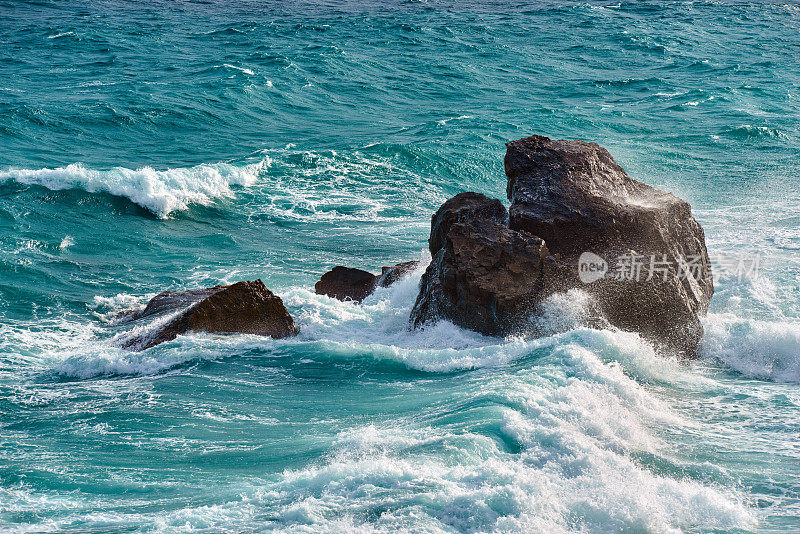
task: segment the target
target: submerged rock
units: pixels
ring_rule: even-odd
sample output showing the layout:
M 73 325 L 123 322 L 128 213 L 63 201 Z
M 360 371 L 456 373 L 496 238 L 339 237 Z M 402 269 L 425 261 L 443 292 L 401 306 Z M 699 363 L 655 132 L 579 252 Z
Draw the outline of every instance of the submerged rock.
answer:
M 421 281 L 420 294 L 409 318 L 415 327 L 441 317 L 485 334 L 504 335 L 530 331 L 540 304 L 551 295 L 577 289 L 587 292 L 610 325 L 633 331 L 686 356 L 692 356 L 702 334 L 700 317 L 706 313 L 713 287 L 703 232 L 684 200 L 631 179 L 603 147 L 581 141 L 554 141 L 545 137 L 535 136 L 508 143 L 505 165 L 509 201 L 508 222 L 499 202 L 475 193 L 463 193 L 447 201 L 433 217 L 429 243 L 433 259 Z
M 350 300 L 356 302 L 360 302 L 374 291 L 376 287 L 387 287 L 403 278 L 415 270 L 419 264 L 417 260 L 397 264 L 390 267 L 382 267 L 382 275 L 376 275 L 364 270 L 339 266 L 335 267 L 330 271 L 322 275 L 321 279 L 315 284 L 315 292 L 322 295 L 326 295 L 339 300 Z
M 166 291 L 152 298 L 144 309 L 127 315 L 126 321 L 137 321 L 150 317 L 154 318 L 154 326 L 125 340 L 122 345 L 126 348 L 142 350 L 173 339 L 179 335 L 193 331 L 215 333 L 246 333 L 281 338 L 297 334 L 298 330 L 280 298 L 272 293 L 260 280 L 244 281 L 233 284 L 188 291 Z
M 380 287 L 388 287 L 416 270 L 419 265 L 420 261 L 410 261 L 406 262 L 402 262 L 390 267 L 382 266 L 382 272 L 377 280 L 376 285 Z

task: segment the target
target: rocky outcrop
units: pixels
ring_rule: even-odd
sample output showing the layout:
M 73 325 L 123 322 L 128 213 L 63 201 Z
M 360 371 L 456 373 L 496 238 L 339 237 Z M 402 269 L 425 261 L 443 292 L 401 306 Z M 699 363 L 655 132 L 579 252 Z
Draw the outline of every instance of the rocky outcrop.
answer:
M 490 217 L 451 224 L 440 249 L 434 255 L 431 263 L 421 279 L 419 295 L 411 316 L 412 323 L 417 326 L 440 317 L 446 317 L 463 327 L 488 335 L 498 336 L 523 331 L 528 323 L 528 311 L 535 305 L 543 284 L 544 260 L 549 255 L 544 240 L 524 232 L 516 232 Z
M 330 271 L 322 275 L 321 279 L 315 284 L 315 293 L 325 295 L 344 301 L 348 300 L 356 302 L 360 302 L 374 291 L 376 287 L 387 287 L 411 273 L 418 265 L 419 261 L 411 261 L 396 264 L 390 267 L 382 267 L 382 275 L 376 275 L 360 269 L 337 266 Z
M 506 221 L 508 216 L 505 206 L 498 200 L 490 198 L 482 194 L 473 192 L 463 192 L 446 201 L 431 218 L 431 231 L 429 241 L 429 248 L 432 254 L 442 248 L 452 225 L 456 223 L 477 220 L 490 220 L 502 224 Z
M 505 335 L 530 330 L 541 302 L 555 294 L 578 288 L 589 294 L 609 324 L 637 333 L 685 356 L 692 356 L 702 334 L 700 317 L 706 313 L 713 287 L 703 232 L 684 200 L 631 179 L 603 147 L 581 141 L 556 141 L 536 136 L 508 143 L 505 161 L 510 205 L 507 222 L 500 202 L 474 193 L 463 193 L 446 202 L 433 217 L 429 243 L 433 259 L 421 281 L 420 294 L 410 316 L 415 327 L 442 317 L 484 334 Z
M 173 339 L 179 335 L 189 332 L 228 333 L 246 333 L 281 338 L 297 334 L 298 330 L 280 298 L 267 289 L 261 280 L 257 280 L 188 291 L 166 291 L 156 296 L 142 309 L 127 314 L 124 322 L 137 322 L 150 318 L 151 326 L 134 329 L 134 335 L 126 337 L 122 343 L 123 348 L 142 350 Z

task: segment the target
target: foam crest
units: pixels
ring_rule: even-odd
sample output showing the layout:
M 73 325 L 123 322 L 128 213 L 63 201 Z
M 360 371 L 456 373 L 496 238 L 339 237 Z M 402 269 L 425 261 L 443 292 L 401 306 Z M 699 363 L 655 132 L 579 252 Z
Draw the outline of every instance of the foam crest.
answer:
M 101 330 L 94 329 L 77 344 L 63 345 L 48 347 L 45 351 L 58 353 L 55 373 L 76 378 L 115 375 L 146 375 L 159 373 L 195 360 L 212 359 L 251 350 L 271 352 L 278 347 L 288 348 L 290 352 L 311 350 L 328 358 L 339 359 L 369 358 L 399 363 L 411 369 L 434 373 L 445 373 L 484 368 L 497 368 L 533 358 L 556 359 L 561 366 L 571 362 L 573 374 L 594 376 L 609 366 L 640 381 L 671 384 L 691 389 L 713 387 L 709 380 L 688 370 L 675 359 L 666 358 L 636 334 L 610 328 L 592 329 L 584 326 L 591 304 L 584 293 L 572 292 L 554 297 L 538 321 L 543 335 L 536 337 L 488 337 L 459 327 L 445 319 L 418 329 L 410 329 L 408 318 L 418 292 L 420 278 L 430 260 L 429 254 L 422 252 L 418 269 L 389 287 L 377 289 L 360 304 L 319 295 L 304 287 L 294 287 L 280 293 L 301 331 L 297 337 L 278 340 L 248 335 L 221 336 L 196 333 L 179 336 L 176 340 L 136 353 L 117 348 L 132 336 L 145 337 L 158 326 L 148 321 L 105 341 L 96 339 Z M 105 323 L 114 326 L 121 310 L 142 305 L 149 297 L 120 294 L 112 297 L 95 297 L 94 314 Z M 558 347 L 571 347 L 563 354 Z M 630 378 L 613 382 L 628 383 Z M 157 321 L 171 320 L 169 315 Z
M 215 360 L 231 356 L 252 348 L 263 349 L 272 344 L 272 340 L 250 335 L 243 335 L 232 338 L 202 334 L 191 334 L 146 350 L 137 352 L 120 348 L 112 343 L 87 342 L 77 349 L 70 350 L 58 356 L 58 361 L 50 368 L 53 373 L 66 378 L 85 379 L 114 376 L 145 376 L 158 374 L 185 365 L 206 360 Z
M 462 530 L 517 532 L 632 531 L 670 532 L 698 526 L 715 529 L 746 528 L 754 523 L 753 515 L 736 493 L 688 479 L 676 479 L 658 475 L 631 459 L 631 453 L 645 450 L 659 455 L 664 445 L 651 436 L 645 423 L 664 406 L 646 407 L 655 400 L 633 381 L 618 374 L 634 390 L 639 389 L 638 399 L 619 395 L 594 378 L 570 378 L 568 374 L 545 365 L 525 375 L 500 375 L 475 389 L 467 387 L 460 393 L 471 399 L 503 399 L 520 408 L 501 408 L 498 440 L 480 432 L 402 425 L 382 427 L 371 425 L 342 432 L 334 444 L 329 460 L 322 464 L 285 472 L 280 480 L 257 497 L 257 502 L 274 520 L 276 529 L 326 531 L 345 524 L 358 529 L 385 531 L 426 527 L 431 532 Z M 573 357 L 588 361 L 597 358 L 577 349 Z M 509 452 L 501 443 L 511 443 L 520 449 L 517 453 Z
M 13 169 L 0 172 L 0 182 L 14 181 L 21 184 L 42 186 L 52 190 L 80 189 L 92 193 L 104 193 L 125 197 L 164 219 L 173 212 L 187 209 L 190 204 L 208 205 L 218 198 L 233 196 L 231 186 L 249 186 L 255 183 L 262 168 L 271 161 L 267 158 L 258 163 L 238 167 L 227 163 L 205 164 L 192 167 L 161 170 L 145 167 L 136 170 L 122 167 L 105 170 L 91 169 L 80 163 L 52 169 Z
M 657 457 L 656 465 L 675 463 L 678 472 L 683 464 L 669 453 L 669 446 L 652 433 L 651 426 L 691 425 L 634 379 L 623 365 L 640 354 L 645 361 L 659 357 L 633 334 L 582 330 L 555 336 L 559 342 L 516 372 L 490 374 L 461 381 L 450 402 L 493 406 L 493 415 L 478 418 L 484 430 L 487 417 L 498 422 L 493 432 L 479 431 L 466 422 L 466 429 L 416 426 L 409 420 L 382 427 L 371 425 L 342 432 L 335 442 L 329 460 L 322 464 L 285 472 L 282 478 L 259 496 L 258 501 L 275 520 L 275 529 L 325 531 L 343 526 L 372 531 L 424 528 L 433 532 L 461 530 L 516 532 L 598 532 L 621 531 L 676 532 L 689 528 L 725 529 L 748 528 L 755 523 L 754 515 L 737 492 L 687 478 L 670 478 L 634 459 L 635 455 Z M 620 352 L 624 346 L 629 354 L 610 359 L 608 352 Z
M 800 320 L 790 319 L 768 321 L 752 319 L 744 319 L 729 313 L 723 314 L 709 314 L 704 323 L 705 332 L 700 349 L 706 357 L 716 358 L 736 371 L 753 378 L 767 379 L 781 382 L 800 383 Z
M 397 361 L 413 369 L 431 372 L 445 372 L 502 365 L 530 353 L 537 346 L 553 343 L 549 340 L 503 339 L 488 337 L 462 329 L 448 321 L 441 321 L 418 330 L 410 330 L 408 318 L 418 292 L 419 280 L 430 258 L 426 255 L 415 272 L 387 288 L 379 288 L 360 304 L 344 302 L 325 296 L 317 295 L 306 289 L 296 288 L 287 292 L 283 299 L 289 307 L 301 310 L 296 316 L 300 330 L 300 339 L 321 344 L 327 353 L 341 357 L 367 353 L 375 358 Z
M 533 319 L 533 325 L 539 334 L 546 335 L 567 331 L 589 325 L 600 325 L 607 326 L 606 322 L 602 317 L 601 312 L 591 296 L 583 290 L 577 289 L 571 289 L 566 292 L 553 294 L 540 305 Z

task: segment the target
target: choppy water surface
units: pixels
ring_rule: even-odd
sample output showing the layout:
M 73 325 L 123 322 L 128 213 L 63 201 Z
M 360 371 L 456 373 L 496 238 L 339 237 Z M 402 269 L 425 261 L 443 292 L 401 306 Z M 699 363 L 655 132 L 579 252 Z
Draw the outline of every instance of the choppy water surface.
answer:
M 0 9 L 0 525 L 9 531 L 396 531 L 579 531 L 796 532 L 800 527 L 800 148 L 800 9 L 795 3 L 661 2 L 162 2 L 2 1 Z M 338 263 L 370 268 L 424 256 L 430 215 L 449 195 L 471 189 L 504 199 L 503 142 L 533 133 L 598 141 L 635 177 L 690 200 L 715 258 L 759 258 L 757 273 L 717 279 L 699 362 L 664 359 L 633 334 L 572 328 L 535 340 L 485 338 L 444 323 L 420 332 L 408 332 L 407 321 L 421 272 L 356 304 L 335 301 L 309 290 L 321 272 Z M 107 317 L 167 289 L 193 288 L 257 277 L 282 296 L 302 331 L 291 340 L 190 335 L 136 354 L 113 347 Z

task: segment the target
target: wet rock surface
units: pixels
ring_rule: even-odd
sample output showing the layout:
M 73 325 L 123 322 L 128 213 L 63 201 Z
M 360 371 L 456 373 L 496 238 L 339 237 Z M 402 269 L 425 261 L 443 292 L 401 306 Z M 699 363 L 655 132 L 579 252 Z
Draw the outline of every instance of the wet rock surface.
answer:
M 409 261 L 407 262 L 402 262 L 390 267 L 382 267 L 382 273 L 378 278 L 376 284 L 380 287 L 387 287 L 391 285 L 412 273 L 419 265 L 420 261 Z
M 360 269 L 337 266 L 330 271 L 322 275 L 321 279 L 315 284 L 315 293 L 325 295 L 341 300 L 351 300 L 356 302 L 360 302 L 373 291 L 377 280 L 376 275 Z
M 505 335 L 526 332 L 543 300 L 554 294 L 579 289 L 588 293 L 611 325 L 635 332 L 673 351 L 691 358 L 703 332 L 699 318 L 705 314 L 714 288 L 702 228 L 692 216 L 689 204 L 669 193 L 651 187 L 630 178 L 605 149 L 596 144 L 535 136 L 508 143 L 505 165 L 510 206 L 507 219 L 501 202 L 476 193 L 462 193 L 447 201 L 433 217 L 429 243 L 433 259 L 421 281 L 420 293 L 410 316 L 411 324 L 418 327 L 442 317 L 487 335 Z M 587 277 L 586 268 L 599 270 Z
M 167 291 L 156 296 L 142 309 L 128 314 L 123 320 L 136 323 L 151 318 L 153 326 L 139 329 L 121 343 L 124 348 L 142 350 L 173 339 L 179 335 L 189 332 L 228 333 L 243 333 L 282 338 L 297 334 L 298 330 L 280 298 L 267 289 L 261 280 L 257 280 L 188 291 Z
M 321 279 L 315 284 L 315 292 L 322 295 L 326 295 L 339 300 L 360 302 L 374 291 L 378 287 L 387 287 L 413 272 L 419 265 L 418 260 L 399 263 L 390 267 L 382 267 L 382 273 L 378 275 L 360 269 L 341 266 L 335 267 L 330 271 L 322 275 Z

